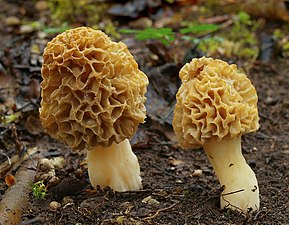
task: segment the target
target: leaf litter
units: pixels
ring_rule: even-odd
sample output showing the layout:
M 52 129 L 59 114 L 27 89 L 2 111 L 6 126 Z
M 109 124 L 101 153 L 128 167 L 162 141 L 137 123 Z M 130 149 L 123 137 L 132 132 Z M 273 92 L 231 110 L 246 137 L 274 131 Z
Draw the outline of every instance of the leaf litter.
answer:
M 1 19 L 1 30 L 0 71 L 0 108 L 1 112 L 0 145 L 1 178 L 0 182 L 1 204 L 13 208 L 19 195 L 28 196 L 23 202 L 24 210 L 18 209 L 17 220 L 25 224 L 35 223 L 48 224 L 157 224 L 288 224 L 288 158 L 289 112 L 288 79 L 289 67 L 286 52 L 286 39 L 288 35 L 288 26 L 270 21 L 268 22 L 261 17 L 254 19 L 241 15 L 241 19 L 248 23 L 259 23 L 259 30 L 278 40 L 269 47 L 270 53 L 256 59 L 256 55 L 249 60 L 240 53 L 240 48 L 233 51 L 233 55 L 226 55 L 227 47 L 214 53 L 214 42 L 219 43 L 225 40 L 216 38 L 224 31 L 223 38 L 229 38 L 225 35 L 232 27 L 234 16 L 238 16 L 238 12 L 230 9 L 229 14 L 227 8 L 233 5 L 237 6 L 238 1 L 225 1 L 220 5 L 213 3 L 203 4 L 196 1 L 155 1 L 158 3 L 150 6 L 148 1 L 130 1 L 121 5 L 111 2 L 112 9 L 120 7 L 112 20 L 117 28 L 130 29 L 125 23 L 145 16 L 150 20 L 153 27 L 147 30 L 137 31 L 138 35 L 145 33 L 140 38 L 131 34 L 122 34 L 122 40 L 130 41 L 129 48 L 150 80 L 147 96 L 147 122 L 140 126 L 138 132 L 132 140 L 132 146 L 140 161 L 144 189 L 136 192 L 114 193 L 109 189 L 93 191 L 89 183 L 84 153 L 76 153 L 44 134 L 38 116 L 40 81 L 41 55 L 46 42 L 56 33 L 73 26 L 86 25 L 83 20 L 75 21 L 68 25 L 60 24 L 59 29 L 46 30 L 56 25 L 48 19 L 48 8 L 34 15 L 34 1 L 28 1 L 17 6 L 16 2 L 2 1 L 3 6 L 0 10 L 2 14 L 20 19 L 10 24 Z M 219 197 L 221 190 L 202 149 L 187 151 L 181 150 L 176 143 L 171 124 L 174 103 L 174 96 L 179 86 L 178 71 L 189 58 L 210 54 L 216 57 L 227 58 L 232 62 L 244 65 L 259 94 L 259 105 L 261 128 L 257 133 L 244 138 L 244 153 L 257 175 L 261 192 L 261 210 L 254 215 L 246 216 L 227 210 L 219 210 Z M 33 195 L 32 188 L 37 172 L 37 162 L 43 158 L 53 159 L 60 156 L 68 162 L 61 168 L 55 169 L 55 174 L 61 181 L 49 186 L 44 182 L 47 193 L 41 201 Z M 123 15 L 122 8 L 130 4 L 134 6 L 131 14 Z M 4 179 L 8 176 L 13 176 L 16 182 L 10 187 Z M 20 25 L 33 26 L 28 33 L 21 31 Z M 253 38 L 254 42 L 250 41 L 254 49 L 261 40 Z M 33 25 L 37 19 L 44 21 L 45 25 Z M 181 23 L 179 19 L 198 22 L 196 23 Z M 238 43 L 238 39 L 231 39 L 233 46 Z M 24 186 L 18 181 L 27 178 Z M 11 187 L 21 191 L 13 194 Z M 161 32 L 155 36 L 150 36 L 151 32 Z M 50 203 L 59 206 L 52 210 Z M 251 25 L 247 24 L 242 30 L 249 29 Z M 256 30 L 252 29 L 248 34 L 255 34 Z M 144 199 L 150 199 L 152 204 L 148 204 Z M 23 24 L 23 19 L 31 22 Z M 220 10 L 214 10 L 209 7 L 216 7 Z M 280 43 L 275 50 L 275 43 Z M 202 47 L 200 42 L 206 40 Z M 118 30 L 113 28 L 111 32 Z M 38 190 L 40 197 L 42 192 Z

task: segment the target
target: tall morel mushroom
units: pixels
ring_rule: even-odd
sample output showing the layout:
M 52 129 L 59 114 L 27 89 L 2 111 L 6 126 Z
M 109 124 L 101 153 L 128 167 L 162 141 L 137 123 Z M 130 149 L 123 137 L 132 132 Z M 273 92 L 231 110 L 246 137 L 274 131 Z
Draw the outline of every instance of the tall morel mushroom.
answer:
M 237 66 L 229 64 L 221 60 L 203 57 L 198 59 L 194 59 L 182 68 L 179 75 L 182 83 L 176 96 L 177 101 L 174 113 L 173 126 L 175 132 L 178 138 L 180 146 L 185 149 L 203 147 L 223 189 L 221 196 L 221 208 L 227 208 L 236 209 L 245 212 L 258 210 L 259 206 L 259 188 L 255 174 L 246 162 L 242 154 L 241 145 L 241 136 L 246 133 L 256 131 L 259 127 L 259 121 L 257 105 L 258 96 L 255 89 L 245 74 L 237 70 Z
M 43 126 L 50 135 L 71 147 L 74 150 L 87 150 L 88 170 L 90 180 L 93 188 L 109 186 L 116 191 L 140 190 L 141 186 L 140 168 L 136 155 L 133 153 L 128 139 L 133 136 L 139 124 L 144 122 L 146 112 L 144 104 L 146 99 L 144 95 L 148 84 L 147 76 L 141 71 L 124 43 L 120 42 L 113 42 L 106 34 L 101 31 L 85 27 L 79 27 L 60 34 L 47 44 L 43 54 L 44 62 L 42 68 L 42 96 L 40 114 Z

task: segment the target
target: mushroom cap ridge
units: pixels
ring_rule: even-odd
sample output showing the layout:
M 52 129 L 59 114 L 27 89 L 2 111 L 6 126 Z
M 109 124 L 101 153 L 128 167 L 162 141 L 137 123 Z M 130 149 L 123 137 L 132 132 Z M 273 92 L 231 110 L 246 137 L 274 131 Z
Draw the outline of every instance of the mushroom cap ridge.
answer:
M 180 71 L 179 75 L 182 81 L 182 84 L 177 93 L 176 97 L 177 101 L 174 112 L 173 127 L 179 141 L 180 146 L 185 149 L 190 148 L 197 148 L 202 146 L 206 141 L 213 140 L 221 141 L 226 138 L 234 138 L 246 133 L 256 131 L 259 127 L 259 119 L 257 105 L 258 97 L 255 89 L 244 73 L 237 70 L 237 66 L 233 64 L 231 65 L 221 60 L 203 57 L 194 59 L 189 63 L 185 64 Z
M 110 146 L 114 142 L 119 143 L 127 138 L 131 138 L 134 134 L 139 124 L 144 122 L 146 112 L 144 104 L 146 99 L 144 95 L 148 84 L 148 78 L 143 72 L 139 70 L 136 62 L 124 43 L 120 42 L 113 42 L 104 32 L 86 27 L 81 27 L 68 30 L 52 39 L 47 45 L 44 51 L 43 57 L 42 74 L 43 80 L 41 84 L 42 90 L 42 96 L 40 112 L 40 117 L 43 125 L 47 132 L 52 136 L 76 150 L 84 149 L 89 150 L 93 149 L 99 145 L 106 147 Z

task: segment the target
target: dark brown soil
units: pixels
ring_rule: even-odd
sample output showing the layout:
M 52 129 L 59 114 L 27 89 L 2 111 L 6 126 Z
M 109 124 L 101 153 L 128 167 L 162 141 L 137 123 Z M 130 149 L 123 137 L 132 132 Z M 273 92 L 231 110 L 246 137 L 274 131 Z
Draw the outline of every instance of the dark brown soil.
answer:
M 34 92 L 29 91 L 33 86 L 30 80 L 40 81 L 41 54 L 33 65 L 32 55 L 27 53 L 38 38 L 34 33 L 26 35 L 1 28 L 0 53 L 0 78 L 7 79 L 10 75 L 18 84 L 16 93 L 8 92 L 3 93 L 3 100 L 0 104 L 4 104 L 8 95 L 17 100 L 14 103 L 26 108 L 22 112 L 22 117 L 16 122 L 16 129 L 22 144 L 28 147 L 38 146 L 47 158 L 63 155 L 66 160 L 66 166 L 56 171 L 56 176 L 60 178 L 60 183 L 48 189 L 48 194 L 44 200 L 36 199 L 31 192 L 29 205 L 23 212 L 21 224 L 124 224 L 256 224 L 289 225 L 289 76 L 289 60 L 279 57 L 274 57 L 268 62 L 256 61 L 248 74 L 257 90 L 259 97 L 258 105 L 260 118 L 260 128 L 256 133 L 243 136 L 242 140 L 243 152 L 248 163 L 256 173 L 260 189 L 260 210 L 256 213 L 245 215 L 227 210 L 220 210 L 219 205 L 220 185 L 208 160 L 202 149 L 190 150 L 181 150 L 174 141 L 170 117 L 163 123 L 150 112 L 145 124 L 140 125 L 138 132 L 132 142 L 133 150 L 138 157 L 140 163 L 143 182 L 143 190 L 134 192 L 120 193 L 113 193 L 110 189 L 93 191 L 89 183 L 85 162 L 85 153 L 75 153 L 63 145 L 52 139 L 37 129 L 35 122 L 27 122 L 29 117 L 35 113 L 37 122 L 37 109 L 40 97 Z M 9 149 L 0 146 L 1 152 L 10 157 L 18 153 L 10 126 L 0 126 L 0 144 L 5 143 L 10 139 Z M 1 12 L 11 15 L 17 14 L 17 10 L 9 10 L 11 6 L 6 1 L 2 1 L 3 5 Z M 1 201 L 7 189 L 4 177 L 0 178 L 0 187 Z M 51 201 L 61 202 L 61 207 L 54 211 L 48 208 Z M 177 72 L 169 81 L 178 87 Z M 202 174 L 198 176 L 193 176 L 194 170 L 202 170 Z M 139 50 L 134 56 L 140 61 L 142 54 Z M 148 71 L 152 77 L 153 72 L 147 69 L 150 65 L 143 65 L 143 69 Z M 148 100 L 148 107 L 154 107 L 154 101 Z M 148 96 L 156 96 L 150 91 L 154 88 L 150 86 Z M 5 156 L 0 155 L 1 164 L 6 160 Z M 70 197 L 70 202 L 64 202 L 63 197 Z M 170 106 L 166 105 L 162 108 L 169 111 Z M 173 69 L 177 70 L 181 65 L 175 65 Z M 42 45 L 41 53 L 46 42 Z M 16 169 L 10 173 L 15 174 Z M 148 198 L 153 199 L 147 203 Z

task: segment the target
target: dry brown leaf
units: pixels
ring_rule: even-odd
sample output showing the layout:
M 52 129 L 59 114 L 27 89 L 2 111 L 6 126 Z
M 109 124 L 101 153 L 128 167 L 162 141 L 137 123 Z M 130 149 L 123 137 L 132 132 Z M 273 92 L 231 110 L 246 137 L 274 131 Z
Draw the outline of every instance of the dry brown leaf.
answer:
M 8 174 L 5 178 L 5 181 L 8 186 L 9 187 L 13 186 L 16 182 L 15 178 L 12 174 Z

